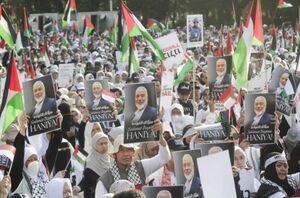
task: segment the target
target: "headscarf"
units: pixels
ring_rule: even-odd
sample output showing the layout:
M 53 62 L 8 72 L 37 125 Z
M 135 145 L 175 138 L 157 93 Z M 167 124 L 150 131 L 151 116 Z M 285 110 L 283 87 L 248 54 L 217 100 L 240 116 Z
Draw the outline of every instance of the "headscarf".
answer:
M 277 155 L 278 156 L 280 156 L 282 154 L 275 152 L 271 153 L 265 158 L 267 159 L 265 163 L 265 176 L 266 179 L 271 181 L 275 183 L 284 189 L 284 190 L 289 197 L 290 197 L 295 193 L 295 189 L 289 184 L 287 176 L 284 180 L 279 179 L 278 176 L 276 169 L 276 162 L 278 161 L 275 161 L 272 163 L 268 165 L 267 163 L 269 159 Z
M 35 176 L 29 174 L 25 165 L 26 161 L 33 155 L 37 155 L 38 156 L 36 151 L 34 147 L 29 145 L 27 145 L 24 150 L 24 159 L 23 169 L 26 174 L 30 177 L 30 184 L 32 187 L 32 197 L 41 198 L 43 198 L 44 197 L 46 193 L 45 186 L 48 182 L 48 177 L 45 173 L 41 168 L 42 163 L 40 161 L 40 169 L 37 175 Z
M 100 177 L 109 169 L 110 163 L 110 158 L 108 154 L 107 153 L 103 154 L 96 151 L 97 142 L 102 138 L 104 138 L 108 140 L 109 143 L 109 141 L 108 136 L 101 132 L 102 133 L 97 133 L 93 136 L 92 141 L 92 151 L 88 156 L 86 160 L 86 168 L 88 168 L 94 171 Z
M 64 188 L 65 183 L 67 183 L 69 186 L 71 190 L 71 184 L 69 179 L 59 178 L 53 178 L 46 186 L 47 197 L 50 198 L 63 198 L 63 194 Z
M 84 135 L 85 139 L 84 146 L 84 150 L 88 153 L 90 153 L 92 149 L 91 145 L 92 139 L 92 138 L 91 134 L 94 123 L 88 122 L 87 121 L 85 128 Z

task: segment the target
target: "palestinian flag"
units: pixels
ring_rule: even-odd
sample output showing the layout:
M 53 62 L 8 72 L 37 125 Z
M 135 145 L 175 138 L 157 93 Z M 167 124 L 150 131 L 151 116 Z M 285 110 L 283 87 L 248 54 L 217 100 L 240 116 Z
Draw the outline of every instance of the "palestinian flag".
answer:
M 130 51 L 131 49 L 130 56 L 130 77 L 132 73 L 137 72 L 138 72 L 138 71 L 140 67 L 139 63 L 138 54 L 135 42 L 135 40 L 132 36 L 130 39 Z
M 68 0 L 68 1 L 65 8 L 62 19 L 62 28 L 67 28 L 71 26 L 71 21 L 76 21 L 77 19 L 77 13 L 75 0 Z
M 261 7 L 260 0 L 253 0 L 251 7 L 251 13 L 248 14 L 247 23 L 248 24 L 249 24 L 249 20 L 252 20 L 253 26 L 253 36 L 252 45 L 259 46 L 263 45 L 264 41 L 262 23 L 261 11 Z
M 250 52 L 252 44 L 254 27 L 253 25 L 253 21 L 251 16 L 252 14 L 254 2 L 255 4 L 257 0 L 253 0 L 252 6 L 251 7 L 249 11 L 249 15 L 246 26 L 244 29 L 243 34 L 237 45 L 237 46 L 233 55 L 234 70 L 236 74 L 237 82 L 237 88 L 239 89 L 245 86 L 248 80 L 248 74 L 250 59 Z
M 234 51 L 233 52 L 233 48 L 232 44 L 230 31 L 228 31 L 227 38 L 226 47 L 225 51 L 225 55 L 232 55 Z
M 116 22 L 116 21 L 114 18 L 112 25 L 109 29 L 109 33 L 110 41 L 115 45 L 117 45 L 117 34 L 118 30 Z
M 130 40 L 129 35 L 128 33 L 126 24 L 124 22 L 123 27 L 123 33 L 121 43 L 121 50 L 122 54 L 121 58 L 121 62 L 125 63 L 127 60 L 129 53 Z
M 147 27 L 148 29 L 157 30 L 161 30 L 165 29 L 165 26 L 163 24 L 156 20 L 152 18 L 148 18 L 150 19 L 147 19 Z
M 73 155 L 74 159 L 78 162 L 83 166 L 85 165 L 86 158 L 79 150 L 79 145 L 77 145 L 74 150 Z
M 27 38 L 30 38 L 31 35 L 28 27 L 28 22 L 26 13 L 26 9 L 24 6 L 23 21 L 23 36 Z
M 3 96 L 1 105 L 0 110 L 0 134 L 1 134 L 5 133 L 8 128 L 24 110 L 24 106 L 22 92 L 18 75 L 18 72 L 14 56 L 14 51 L 12 51 L 11 54 L 10 65 L 7 69 L 7 76 L 5 84 Z
M 191 69 L 192 71 L 193 65 L 193 60 L 189 57 L 186 55 L 187 58 L 185 64 L 182 65 L 177 68 L 177 77 L 175 81 L 175 85 L 177 86 L 182 82 L 183 82 L 185 78 L 189 72 Z
M 220 97 L 220 100 L 223 104 L 226 109 L 230 109 L 236 102 L 238 95 L 238 94 L 234 92 L 234 88 L 231 84 L 223 93 Z
M 121 8 L 123 16 L 124 17 L 128 32 L 130 38 L 131 37 L 141 36 L 145 39 L 149 46 L 157 57 L 158 57 L 159 60 L 164 60 L 165 58 L 163 52 L 159 46 L 156 42 L 143 26 L 140 22 L 130 11 L 126 6 L 122 0 L 121 1 Z
M 10 48 L 13 49 L 15 44 L 16 38 L 17 36 L 7 15 L 1 4 L 0 6 L 0 37 L 2 37 Z
M 18 33 L 17 34 L 16 43 L 15 48 L 16 46 L 16 50 L 17 54 L 21 49 L 25 48 L 23 46 L 21 34 L 19 30 L 17 30 Z
M 104 99 L 112 103 L 115 103 L 116 96 L 115 93 L 112 92 L 106 89 L 102 89 L 102 95 L 103 99 Z
M 88 46 L 89 36 L 93 31 L 94 30 L 94 26 L 92 22 L 89 17 L 90 16 L 85 16 L 84 27 L 83 41 L 83 45 L 86 47 Z
M 9 17 L 12 22 L 16 22 L 17 19 L 16 16 L 14 9 L 12 7 L 11 12 Z
M 212 51 L 212 47 L 210 41 L 210 37 L 207 42 L 207 55 L 208 55 L 212 56 L 213 55 Z
M 278 4 L 277 8 L 281 9 L 284 8 L 289 8 L 294 6 L 290 3 L 286 3 L 285 0 L 278 0 Z

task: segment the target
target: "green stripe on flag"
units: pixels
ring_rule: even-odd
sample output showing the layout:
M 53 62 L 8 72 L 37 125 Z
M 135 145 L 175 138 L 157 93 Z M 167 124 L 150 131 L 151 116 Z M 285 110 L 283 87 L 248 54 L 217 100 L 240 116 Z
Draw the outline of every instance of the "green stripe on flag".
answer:
M 187 59 L 189 60 L 183 65 L 178 68 L 178 73 L 177 71 L 178 76 L 176 80 L 175 81 L 175 85 L 177 86 L 182 82 L 183 82 L 188 73 L 193 67 L 193 61 L 191 59 Z
M 24 110 L 23 100 L 22 95 L 23 94 L 19 92 L 19 93 L 17 92 L 8 102 L 6 106 L 5 111 L 2 115 L 6 115 L 5 116 L 3 123 L 2 130 L 2 134 L 4 131 L 5 133 L 8 128 Z
M 0 35 L 5 41 L 10 48 L 14 48 L 14 43 L 13 39 L 11 35 L 8 31 L 10 31 L 7 29 L 9 28 L 4 28 L 5 24 L 6 26 L 7 27 L 7 25 L 6 21 L 4 21 L 2 20 L 4 19 L 0 20 Z

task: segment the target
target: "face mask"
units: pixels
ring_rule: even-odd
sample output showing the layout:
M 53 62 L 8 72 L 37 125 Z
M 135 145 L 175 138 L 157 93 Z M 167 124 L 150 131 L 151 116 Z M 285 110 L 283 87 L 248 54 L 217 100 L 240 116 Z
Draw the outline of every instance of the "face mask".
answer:
M 181 116 L 179 115 L 172 115 L 171 118 L 173 122 L 180 122 L 181 118 Z
M 27 170 L 26 172 L 31 176 L 37 176 L 37 175 L 39 171 L 39 162 L 37 161 L 32 161 L 34 162 L 30 162 L 28 165 Z

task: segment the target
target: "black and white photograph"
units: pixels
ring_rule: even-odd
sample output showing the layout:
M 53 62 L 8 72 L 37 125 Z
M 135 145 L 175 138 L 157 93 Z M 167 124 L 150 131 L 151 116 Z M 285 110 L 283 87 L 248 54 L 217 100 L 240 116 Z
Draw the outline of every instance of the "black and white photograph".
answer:
M 247 94 L 245 100 L 246 105 L 250 108 L 246 108 L 245 115 L 245 130 L 247 134 L 248 139 L 251 144 L 270 144 L 274 143 L 275 139 L 274 134 L 275 121 L 276 99 L 275 94 Z
M 164 187 L 156 186 L 145 186 L 142 188 L 142 192 L 146 195 L 144 196 L 151 198 L 149 197 L 156 198 L 183 198 L 183 186 L 162 186 Z
M 201 150 L 197 149 L 195 150 L 181 151 L 177 151 L 172 153 L 174 158 L 175 168 L 175 173 L 178 186 L 179 185 L 184 185 L 184 196 L 185 198 L 192 197 L 198 198 L 202 197 L 202 192 L 198 169 L 197 166 L 197 158 L 201 157 L 203 155 L 202 154 Z
M 88 109 L 90 114 L 90 118 L 89 121 L 92 122 L 96 122 L 115 121 L 116 119 L 116 112 L 114 108 L 114 97 L 112 97 L 106 92 L 109 92 L 109 89 L 107 81 L 101 80 L 88 80 L 90 81 L 85 81 L 85 97 Z
M 134 84 L 129 84 L 125 86 L 125 119 L 124 142 L 128 143 L 137 142 L 152 141 L 156 141 L 159 139 L 159 135 L 155 132 L 151 130 L 155 120 L 158 118 L 158 111 L 157 107 L 155 87 L 154 83 L 136 83 Z
M 23 88 L 27 91 L 24 94 L 24 98 L 26 105 L 25 110 L 26 108 L 26 113 L 29 117 L 28 130 L 30 136 L 39 134 L 43 133 L 47 133 L 56 130 L 60 128 L 60 124 L 57 117 L 57 107 L 55 95 L 54 93 L 53 82 L 51 75 L 48 75 L 43 77 L 28 81 L 23 82 Z

